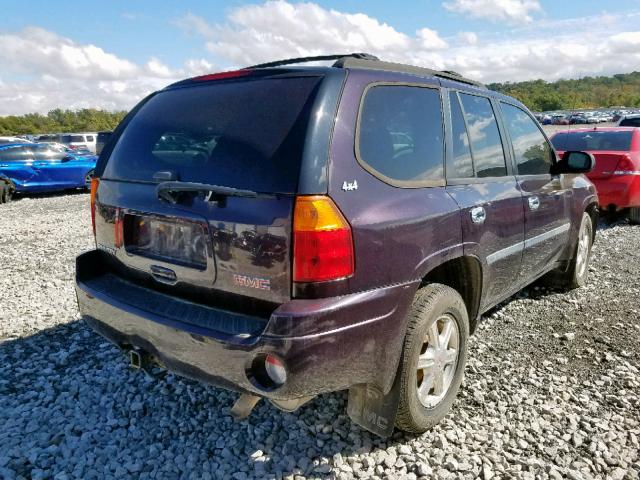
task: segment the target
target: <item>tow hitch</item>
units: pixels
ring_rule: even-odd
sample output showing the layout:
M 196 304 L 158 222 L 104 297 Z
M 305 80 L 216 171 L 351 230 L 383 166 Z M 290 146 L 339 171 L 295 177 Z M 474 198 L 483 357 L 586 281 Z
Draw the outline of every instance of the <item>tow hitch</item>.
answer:
M 164 378 L 167 370 L 161 369 L 161 367 L 152 355 L 140 349 L 130 349 L 128 353 L 131 368 L 142 370 L 148 377 L 155 379 Z

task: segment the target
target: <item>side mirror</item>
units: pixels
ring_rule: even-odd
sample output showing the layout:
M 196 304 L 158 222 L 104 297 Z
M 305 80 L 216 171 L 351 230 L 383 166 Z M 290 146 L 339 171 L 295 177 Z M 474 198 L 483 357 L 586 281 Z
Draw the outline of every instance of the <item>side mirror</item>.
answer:
M 557 174 L 569 174 L 588 173 L 592 171 L 595 166 L 595 159 L 592 154 L 580 151 L 566 151 L 562 156 L 562 158 L 554 165 L 552 173 Z
M 66 162 L 70 161 L 74 159 L 74 156 L 69 154 L 67 154 L 62 158 L 62 162 Z

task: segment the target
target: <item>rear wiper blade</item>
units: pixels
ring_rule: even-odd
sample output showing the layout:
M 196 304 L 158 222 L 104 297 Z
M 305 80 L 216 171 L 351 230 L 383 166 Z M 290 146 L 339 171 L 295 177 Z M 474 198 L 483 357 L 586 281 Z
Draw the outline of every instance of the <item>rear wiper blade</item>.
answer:
M 173 204 L 178 203 L 183 197 L 189 197 L 200 196 L 203 200 L 224 203 L 225 199 L 230 196 L 252 198 L 272 198 L 274 195 L 265 194 L 249 190 L 210 184 L 174 181 L 167 181 L 158 184 L 156 191 L 158 198 Z

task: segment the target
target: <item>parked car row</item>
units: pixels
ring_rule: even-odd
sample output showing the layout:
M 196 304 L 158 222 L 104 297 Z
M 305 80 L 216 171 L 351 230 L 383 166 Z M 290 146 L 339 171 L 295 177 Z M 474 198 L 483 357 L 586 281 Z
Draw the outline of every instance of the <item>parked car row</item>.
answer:
M 616 121 L 613 112 L 593 111 L 585 111 L 587 112 L 565 113 L 539 113 L 535 115 L 537 120 L 544 125 L 558 125 L 581 124 L 596 124 Z
M 87 150 L 95 154 L 96 152 L 96 147 L 97 133 L 69 133 L 67 134 L 49 134 L 36 136 L 35 141 L 42 143 L 55 143 L 62 144 L 74 150 Z

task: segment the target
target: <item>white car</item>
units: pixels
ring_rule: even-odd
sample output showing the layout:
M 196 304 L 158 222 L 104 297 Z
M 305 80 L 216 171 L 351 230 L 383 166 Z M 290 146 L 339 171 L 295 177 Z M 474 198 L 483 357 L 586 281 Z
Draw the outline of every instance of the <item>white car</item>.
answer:
M 97 133 L 73 133 L 69 134 L 60 134 L 58 142 L 63 144 L 73 149 L 77 149 L 83 147 L 85 147 L 94 154 L 96 151 L 96 141 Z
M 640 114 L 627 114 L 629 115 L 622 116 L 618 122 L 617 126 L 626 127 L 640 127 Z

